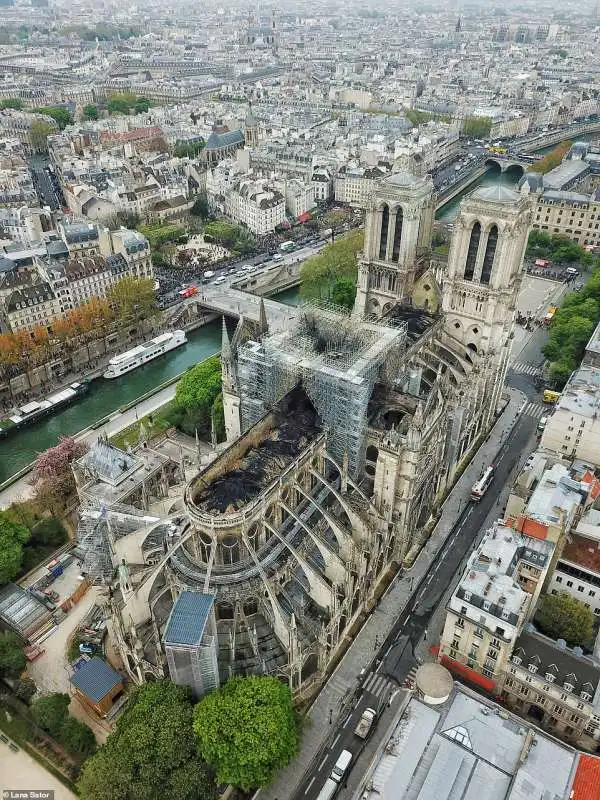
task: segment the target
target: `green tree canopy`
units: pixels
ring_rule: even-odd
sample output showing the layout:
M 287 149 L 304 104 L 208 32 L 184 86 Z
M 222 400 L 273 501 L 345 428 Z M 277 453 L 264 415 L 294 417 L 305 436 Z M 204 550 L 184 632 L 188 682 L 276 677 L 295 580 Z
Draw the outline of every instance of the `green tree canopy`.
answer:
M 13 689 L 15 696 L 22 700 L 23 702 L 28 703 L 36 693 L 37 688 L 34 682 L 31 678 L 26 677 L 21 679 L 16 680 Z
M 92 104 L 88 104 L 83 107 L 82 116 L 84 120 L 96 120 L 99 118 L 99 114 L 98 107 Z
M 139 319 L 146 319 L 154 315 L 157 310 L 155 283 L 153 278 L 136 278 L 132 276 L 126 276 L 116 282 L 107 293 L 107 299 L 115 314 L 116 319 L 128 322 Z
M 82 800 L 186 800 L 216 800 L 216 790 L 209 770 L 197 753 L 192 726 L 193 707 L 185 690 L 167 681 L 162 681 L 143 685 L 136 689 L 106 742 L 84 765 L 78 786 Z
M 194 435 L 196 430 L 205 437 L 210 434 L 212 417 L 214 413 L 217 433 L 223 430 L 224 424 L 222 416 L 222 404 L 216 403 L 221 391 L 221 368 L 219 356 L 214 356 L 190 368 L 183 376 L 177 384 L 176 393 L 167 416 L 172 424 L 178 427 L 189 435 Z
M 17 634 L 11 631 L 0 632 L 0 677 L 16 677 L 24 670 L 27 663 L 23 648 L 23 643 Z
M 354 230 L 349 233 L 338 238 L 332 243 L 323 248 L 319 253 L 304 262 L 301 269 L 301 294 L 303 298 L 309 299 L 314 298 L 332 300 L 332 294 L 338 280 L 342 278 L 349 279 L 355 286 L 357 277 L 357 255 L 363 246 L 364 234 L 363 230 Z
M 63 721 L 58 734 L 58 741 L 71 753 L 88 757 L 97 750 L 96 740 L 93 733 L 89 727 L 75 718 L 68 715 Z
M 218 782 L 230 783 L 247 791 L 269 784 L 277 770 L 283 768 L 297 752 L 297 735 L 289 687 L 273 677 L 233 677 L 221 689 L 206 696 L 197 704 L 194 714 L 194 728 L 202 756 L 215 768 Z
M 336 280 L 332 288 L 331 299 L 334 304 L 352 310 L 355 301 L 356 293 L 356 283 L 351 278 L 341 277 Z
M 578 600 L 566 594 L 555 595 L 547 594 L 542 597 L 538 606 L 534 621 L 543 633 L 554 639 L 562 638 L 570 645 L 584 645 L 589 643 L 593 640 L 594 630 L 594 617 L 593 612 Z
M 126 114 L 147 112 L 152 103 L 145 97 L 138 96 L 131 92 L 112 93 L 108 98 L 107 107 L 110 114 Z
M 46 123 L 38 119 L 34 119 L 31 124 L 30 133 L 31 143 L 34 150 L 40 152 L 47 151 L 47 136 L 55 132 L 55 128 L 50 123 Z
M 0 510 L 0 584 L 4 584 L 18 575 L 21 567 L 23 555 L 23 547 L 30 537 L 30 532 L 25 526 L 15 521 L 9 512 Z
M 207 198 L 206 193 L 201 193 L 196 196 L 193 206 L 190 211 L 192 215 L 200 217 L 202 219 L 206 219 L 210 216 L 210 212 Z
M 34 109 L 34 112 L 37 113 L 52 117 L 57 123 L 60 130 L 63 130 L 67 125 L 72 124 L 73 118 L 70 112 L 65 107 L 59 106 L 54 107 L 46 107 Z
M 70 696 L 65 693 L 50 693 L 41 696 L 34 701 L 31 706 L 31 714 L 36 723 L 44 730 L 54 737 L 58 737 L 63 724 L 68 716 L 68 709 L 70 702 Z
M 19 98 L 8 98 L 0 101 L 0 109 L 6 109 L 23 110 L 23 101 Z
M 471 116 L 465 118 L 462 127 L 462 133 L 467 136 L 478 139 L 485 139 L 489 137 L 491 130 L 492 122 L 492 118 L 484 116 Z
M 185 229 L 179 225 L 171 223 L 162 223 L 143 224 L 139 225 L 138 229 L 148 240 L 152 249 L 161 247 L 170 242 L 176 241 L 185 235 Z
M 595 268 L 589 279 L 579 292 L 572 292 L 566 296 L 551 323 L 548 340 L 543 349 L 544 354 L 550 362 L 550 369 L 553 379 L 560 388 L 564 385 L 572 371 L 578 367 L 582 360 L 586 345 L 595 327 L 600 321 L 600 268 Z
M 174 145 L 173 152 L 174 155 L 180 158 L 186 157 L 190 158 L 194 158 L 205 148 L 205 140 L 201 137 L 196 139 L 185 141 L 179 141 Z
M 243 254 L 250 252 L 253 248 L 253 240 L 249 233 L 244 229 L 237 225 L 223 221 L 218 221 L 214 220 L 207 223 L 204 227 L 204 235 L 215 242 L 227 248 Z

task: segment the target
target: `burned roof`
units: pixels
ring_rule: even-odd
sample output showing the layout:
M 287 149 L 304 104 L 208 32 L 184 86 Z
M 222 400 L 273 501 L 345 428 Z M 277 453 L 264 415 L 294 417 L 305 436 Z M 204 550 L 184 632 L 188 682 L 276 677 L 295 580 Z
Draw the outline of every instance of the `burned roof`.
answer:
M 246 433 L 229 451 L 225 451 L 218 461 L 222 461 L 223 471 L 215 477 L 214 467 L 220 467 L 216 461 L 207 472 L 206 481 L 200 476 L 193 498 L 194 504 L 200 511 L 212 513 L 232 513 L 239 510 L 266 489 L 302 451 L 321 430 L 317 413 L 300 386 L 295 388 L 278 405 L 272 414 L 264 418 Z M 261 441 L 253 446 L 251 442 L 257 438 L 260 428 L 264 429 Z M 233 452 L 236 447 L 241 449 L 238 454 Z M 268 424 L 271 416 L 273 424 Z

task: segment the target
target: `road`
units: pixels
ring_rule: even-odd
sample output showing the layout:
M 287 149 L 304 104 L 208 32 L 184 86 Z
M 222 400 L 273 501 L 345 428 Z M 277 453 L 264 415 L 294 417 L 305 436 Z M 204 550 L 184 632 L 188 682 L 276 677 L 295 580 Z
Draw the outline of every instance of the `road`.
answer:
M 48 159 L 40 155 L 34 155 L 29 158 L 29 165 L 31 172 L 34 185 L 41 205 L 47 206 L 52 210 L 56 210 L 61 207 L 64 203 L 60 186 L 55 176 L 49 171 L 48 167 L 49 163 Z
M 337 721 L 327 741 L 313 762 L 311 770 L 306 774 L 294 796 L 294 800 L 315 800 L 343 749 L 353 753 L 353 764 L 363 751 L 364 743 L 353 734 L 354 728 L 364 709 L 370 706 L 381 712 L 408 677 L 413 677 L 418 664 L 415 648 L 422 639 L 427 637 L 430 620 L 444 599 L 444 594 L 461 572 L 466 559 L 489 523 L 488 517 L 502 514 L 503 496 L 512 484 L 525 458 L 536 445 L 536 427 L 544 408 L 539 402 L 539 393 L 530 374 L 509 371 L 507 383 L 525 393 L 528 401 L 517 418 L 512 429 L 494 462 L 496 470 L 493 484 L 479 503 L 465 501 L 465 506 L 449 536 L 432 562 L 388 636 L 374 653 L 372 663 L 363 671 L 353 707 Z M 547 331 L 541 330 L 534 333 L 526 351 L 536 358 Z M 374 729 L 372 739 L 382 739 L 387 725 L 383 723 Z

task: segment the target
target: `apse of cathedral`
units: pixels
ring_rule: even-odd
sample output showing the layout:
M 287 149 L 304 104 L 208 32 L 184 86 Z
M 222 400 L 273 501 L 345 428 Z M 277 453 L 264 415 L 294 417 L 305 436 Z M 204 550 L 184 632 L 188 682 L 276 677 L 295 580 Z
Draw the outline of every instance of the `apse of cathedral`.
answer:
M 241 320 L 232 338 L 223 325 L 222 370 L 227 442 L 209 462 L 154 449 L 145 442 L 126 455 L 104 441 L 74 465 L 80 499 L 79 540 L 93 581 L 109 587 L 106 608 L 109 633 L 133 680 L 138 682 L 167 675 L 201 695 L 237 674 L 272 674 L 287 680 L 297 699 L 316 692 L 359 624 L 375 605 L 382 587 L 402 565 L 411 565 L 432 531 L 440 505 L 460 471 L 493 424 L 503 390 L 531 213 L 530 196 L 501 187 L 478 189 L 462 201 L 446 258 L 431 249 L 436 196 L 430 178 L 397 171 L 382 181 L 367 208 L 364 249 L 359 259 L 356 302 L 352 313 L 324 304 L 302 306 L 286 331 L 269 331 L 265 321 L 252 330 Z

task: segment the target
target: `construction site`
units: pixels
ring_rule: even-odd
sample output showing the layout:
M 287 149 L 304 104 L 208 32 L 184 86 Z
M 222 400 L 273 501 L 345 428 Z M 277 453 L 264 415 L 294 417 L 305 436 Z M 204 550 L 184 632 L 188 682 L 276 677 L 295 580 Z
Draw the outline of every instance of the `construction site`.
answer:
M 199 447 L 181 436 L 153 444 L 144 442 L 127 455 L 102 441 L 74 466 L 81 503 L 79 537 L 93 579 L 110 586 L 109 633 L 131 677 L 137 682 L 167 676 L 183 684 L 193 674 L 194 691 L 201 693 L 235 675 L 270 674 L 286 680 L 298 701 L 313 695 L 398 566 L 412 564 L 435 524 L 436 513 L 454 479 L 492 423 L 501 396 L 529 218 L 528 199 L 475 197 L 464 201 L 447 263 L 426 265 L 432 190 L 428 182 L 401 174 L 375 194 L 367 215 L 364 252 L 359 260 L 356 306 L 352 312 L 324 303 L 302 305 L 285 330 L 270 331 L 263 313 L 258 328 L 240 320 L 231 339 L 224 324 L 221 355 L 226 441 L 204 458 Z M 492 243 L 499 254 L 486 284 L 464 279 L 466 261 L 473 256 L 468 232 L 476 219 L 487 230 L 502 218 L 503 230 Z M 188 613 L 182 605 L 197 608 L 203 623 L 184 633 L 169 620 Z

